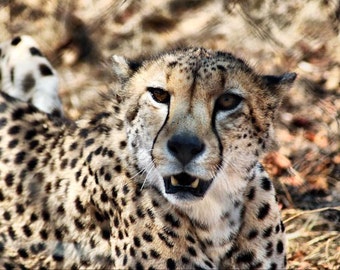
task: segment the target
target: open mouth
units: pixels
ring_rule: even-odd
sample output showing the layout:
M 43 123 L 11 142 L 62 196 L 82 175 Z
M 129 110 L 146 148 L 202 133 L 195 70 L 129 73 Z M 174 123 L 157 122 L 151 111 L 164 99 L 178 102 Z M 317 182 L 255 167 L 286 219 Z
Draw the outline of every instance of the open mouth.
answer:
M 192 176 L 186 173 L 181 173 L 179 174 L 164 178 L 165 188 L 166 193 L 170 194 L 183 193 L 189 193 L 197 197 L 203 197 L 206 192 L 211 184 L 213 180 L 203 180 Z

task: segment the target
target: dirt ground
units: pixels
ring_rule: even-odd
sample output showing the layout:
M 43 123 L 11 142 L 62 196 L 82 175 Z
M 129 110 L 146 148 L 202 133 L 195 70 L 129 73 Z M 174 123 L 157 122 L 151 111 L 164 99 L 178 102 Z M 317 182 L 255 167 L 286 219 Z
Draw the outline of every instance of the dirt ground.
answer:
M 288 265 L 290 269 L 340 269 L 340 78 L 340 0 L 288 0 L 284 1 L 266 0 L 224 0 L 115 0 L 63 0 L 0 0 L 0 42 L 19 34 L 30 34 L 37 40 L 42 50 L 59 72 L 61 81 L 60 95 L 63 101 L 66 114 L 73 119 L 79 118 L 90 104 L 98 91 L 105 91 L 112 81 L 109 57 L 114 54 L 137 58 L 180 46 L 199 46 L 232 52 L 239 57 L 244 58 L 261 73 L 278 74 L 287 71 L 298 72 L 298 79 L 293 89 L 288 92 L 278 116 L 276 125 L 278 146 L 275 150 L 264 157 L 263 161 L 276 186 L 289 242 Z

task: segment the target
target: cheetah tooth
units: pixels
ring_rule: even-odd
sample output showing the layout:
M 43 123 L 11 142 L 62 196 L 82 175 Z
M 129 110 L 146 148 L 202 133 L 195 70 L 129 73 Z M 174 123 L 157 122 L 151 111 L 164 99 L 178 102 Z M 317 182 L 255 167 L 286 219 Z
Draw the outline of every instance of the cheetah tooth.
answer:
M 176 180 L 172 175 L 171 177 L 171 184 L 174 186 L 178 186 L 179 184 L 178 180 Z
M 190 186 L 195 189 L 198 187 L 199 183 L 199 179 L 197 177 L 196 180 L 193 182 L 192 182 Z

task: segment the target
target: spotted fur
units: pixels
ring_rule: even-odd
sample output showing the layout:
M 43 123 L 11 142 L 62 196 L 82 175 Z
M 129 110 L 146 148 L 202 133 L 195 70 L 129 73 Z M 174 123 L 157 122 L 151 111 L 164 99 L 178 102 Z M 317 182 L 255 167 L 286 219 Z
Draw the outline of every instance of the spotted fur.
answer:
M 120 79 L 121 87 L 98 101 L 99 106 L 78 122 L 66 121 L 41 112 L 32 106 L 2 94 L 0 101 L 0 266 L 9 269 L 13 267 L 60 269 L 96 268 L 137 269 L 281 269 L 285 267 L 285 236 L 272 184 L 258 159 L 268 148 L 273 138 L 272 127 L 275 112 L 285 91 L 295 79 L 295 74 L 288 73 L 281 76 L 260 76 L 242 61 L 227 53 L 210 51 L 199 47 L 169 52 L 140 63 L 134 63 L 116 55 L 113 59 L 113 68 Z
M 6 41 L 0 44 L 0 80 L 1 90 L 11 96 L 30 103 L 45 112 L 50 113 L 52 112 L 62 114 L 62 108 L 58 93 L 58 77 L 56 72 L 40 50 L 38 45 L 34 39 L 29 36 L 23 35 L 15 37 L 11 40 Z

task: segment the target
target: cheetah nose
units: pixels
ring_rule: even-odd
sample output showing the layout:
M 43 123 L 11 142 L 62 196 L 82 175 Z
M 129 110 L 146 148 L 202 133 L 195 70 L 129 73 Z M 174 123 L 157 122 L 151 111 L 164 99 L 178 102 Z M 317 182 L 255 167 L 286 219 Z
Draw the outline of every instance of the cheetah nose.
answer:
M 168 148 L 171 154 L 175 156 L 177 160 L 181 162 L 184 167 L 187 164 L 193 159 L 203 152 L 205 147 L 204 143 L 196 136 L 188 134 L 178 134 L 173 136 L 168 140 L 167 145 Z

